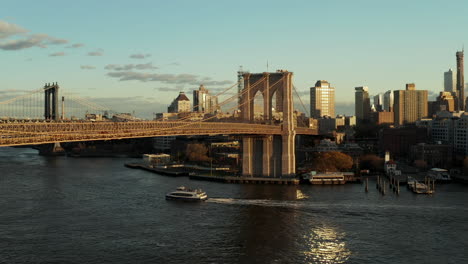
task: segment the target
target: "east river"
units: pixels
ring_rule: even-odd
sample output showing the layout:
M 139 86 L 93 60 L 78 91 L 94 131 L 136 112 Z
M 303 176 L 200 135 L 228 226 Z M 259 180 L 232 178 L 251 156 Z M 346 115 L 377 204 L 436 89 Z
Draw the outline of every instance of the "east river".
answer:
M 435 195 L 415 195 L 403 188 L 399 196 L 389 192 L 384 197 L 378 193 L 373 181 L 367 194 L 362 184 L 350 184 L 339 186 L 318 186 L 244 185 L 209 182 L 162 176 L 145 171 L 125 168 L 123 163 L 137 160 L 126 158 L 82 158 L 37 156 L 37 151 L 30 149 L 0 148 L 0 263 L 264 263 L 468 263 L 468 186 L 456 184 L 437 185 Z M 211 197 L 204 203 L 184 203 L 165 200 L 165 194 L 180 185 L 201 188 Z

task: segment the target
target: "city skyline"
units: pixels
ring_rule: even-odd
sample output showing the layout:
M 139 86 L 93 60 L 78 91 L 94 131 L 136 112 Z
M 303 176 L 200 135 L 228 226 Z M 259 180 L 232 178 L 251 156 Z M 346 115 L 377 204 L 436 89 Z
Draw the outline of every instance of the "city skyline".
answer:
M 251 72 L 274 71 L 281 68 L 293 72 L 295 85 L 305 103 L 309 105 L 309 88 L 319 79 L 329 80 L 336 89 L 336 114 L 352 114 L 354 107 L 353 94 L 356 86 L 368 86 L 371 95 L 397 89 L 407 83 L 414 82 L 422 89 L 429 90 L 431 100 L 444 88 L 443 73 L 449 68 L 456 69 L 455 54 L 467 40 L 459 34 L 468 18 L 451 16 L 437 19 L 438 12 L 468 5 L 464 2 L 438 3 L 375 3 L 366 0 L 355 4 L 345 2 L 315 3 L 296 1 L 280 7 L 249 2 L 249 13 L 245 8 L 247 2 L 231 6 L 224 3 L 210 2 L 205 6 L 187 1 L 172 3 L 141 1 L 139 6 L 121 1 L 112 6 L 88 1 L 73 4 L 56 1 L 47 1 L 39 3 L 31 2 L 28 11 L 19 3 L 4 3 L 4 9 L 9 12 L 0 16 L 0 50 L 5 67 L 1 75 L 2 80 L 1 94 L 35 90 L 47 82 L 57 81 L 62 87 L 85 96 L 96 98 L 101 104 L 120 106 L 123 98 L 128 100 L 128 110 L 155 112 L 163 111 L 180 90 L 189 94 L 203 83 L 209 91 L 223 90 L 236 82 L 236 72 L 241 65 Z M 310 10 L 318 10 L 333 17 L 333 22 L 310 19 Z M 46 19 L 36 14 L 53 14 L 53 18 Z M 286 18 L 280 21 L 273 19 L 281 14 Z M 354 16 L 355 12 L 364 12 L 366 16 Z M 141 109 L 131 109 L 133 104 Z

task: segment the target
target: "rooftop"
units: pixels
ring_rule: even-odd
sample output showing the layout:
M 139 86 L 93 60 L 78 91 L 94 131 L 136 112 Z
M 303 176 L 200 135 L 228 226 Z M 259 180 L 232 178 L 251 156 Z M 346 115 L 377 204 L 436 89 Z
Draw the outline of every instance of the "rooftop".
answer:
M 176 97 L 176 101 L 190 101 L 188 97 L 186 96 L 184 92 L 180 92 L 177 98 Z

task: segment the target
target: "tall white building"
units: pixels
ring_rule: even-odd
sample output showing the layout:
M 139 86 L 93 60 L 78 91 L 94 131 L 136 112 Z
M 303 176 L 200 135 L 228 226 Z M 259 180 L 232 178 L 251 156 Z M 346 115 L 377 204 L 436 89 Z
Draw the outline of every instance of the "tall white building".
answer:
M 330 86 L 328 82 L 324 80 L 318 80 L 315 85 L 315 86 L 310 88 L 310 109 L 311 117 L 315 118 L 319 118 L 325 116 L 335 117 L 335 88 Z
M 390 91 L 385 92 L 384 97 L 384 101 L 383 106 L 385 111 L 390 112 L 394 111 L 393 110 L 394 104 L 394 97 L 393 90 L 388 90 Z
M 210 95 L 208 90 L 203 86 L 205 85 L 200 85 L 199 89 L 193 91 L 193 110 L 194 112 L 205 113 L 215 113 L 219 108 L 218 100 L 217 96 L 211 95 Z
M 456 91 L 456 87 L 455 89 L 456 83 L 456 77 L 453 72 L 452 69 L 450 69 L 446 72 L 444 72 L 444 91 L 448 92 L 452 92 Z
M 379 93 L 373 97 L 373 104 L 376 111 L 380 111 L 379 112 L 384 110 L 384 95 L 383 93 Z

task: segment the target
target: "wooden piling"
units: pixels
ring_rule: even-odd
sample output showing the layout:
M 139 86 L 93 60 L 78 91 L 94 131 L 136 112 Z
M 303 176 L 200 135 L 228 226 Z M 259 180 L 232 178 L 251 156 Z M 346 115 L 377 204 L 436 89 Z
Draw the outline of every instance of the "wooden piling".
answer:
M 368 176 L 366 179 L 365 190 L 365 192 L 368 192 Z

